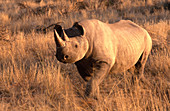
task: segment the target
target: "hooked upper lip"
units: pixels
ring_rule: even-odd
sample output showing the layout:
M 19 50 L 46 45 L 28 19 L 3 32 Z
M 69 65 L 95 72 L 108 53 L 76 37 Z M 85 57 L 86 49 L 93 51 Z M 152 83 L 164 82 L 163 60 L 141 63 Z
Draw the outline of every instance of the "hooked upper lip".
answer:
M 63 63 L 67 63 L 65 60 L 60 57 L 56 56 L 57 60 Z
M 65 59 L 61 57 L 63 56 L 56 55 L 57 60 L 61 62 L 66 64 L 67 63 L 75 63 L 75 62 L 69 59 Z

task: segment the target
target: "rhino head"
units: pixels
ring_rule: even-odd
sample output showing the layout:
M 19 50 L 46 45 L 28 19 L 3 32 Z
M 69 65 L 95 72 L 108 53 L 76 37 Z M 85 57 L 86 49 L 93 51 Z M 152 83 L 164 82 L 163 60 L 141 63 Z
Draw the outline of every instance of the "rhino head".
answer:
M 81 26 L 77 23 L 75 23 L 72 28 L 64 30 L 60 25 L 56 25 L 54 29 L 54 35 L 56 46 L 56 57 L 60 62 L 67 63 L 74 63 L 82 59 L 86 54 L 86 51 L 87 53 L 89 47 L 87 39 L 84 36 L 84 31 L 82 26 Z M 69 34 L 66 34 L 67 33 Z

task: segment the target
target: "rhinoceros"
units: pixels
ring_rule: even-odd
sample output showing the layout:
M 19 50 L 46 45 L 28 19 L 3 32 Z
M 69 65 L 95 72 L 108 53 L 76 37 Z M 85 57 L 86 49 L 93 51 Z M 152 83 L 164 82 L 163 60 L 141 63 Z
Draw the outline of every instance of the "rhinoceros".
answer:
M 129 69 L 134 66 L 139 74 L 143 76 L 144 68 L 145 64 L 152 47 L 152 41 L 150 36 L 146 30 L 129 20 L 121 20 L 112 24 L 104 23 L 98 20 L 94 19 L 83 20 L 79 22 L 75 22 L 73 26 L 67 29 L 63 29 L 61 25 L 55 25 L 54 30 L 54 35 L 56 46 L 56 57 L 60 62 L 67 63 L 75 63 L 79 73 L 84 80 L 87 81 L 87 87 L 86 85 L 85 95 L 88 96 L 95 91 L 97 86 L 101 83 L 106 76 L 110 73 L 115 74 L 113 73 L 123 72 Z

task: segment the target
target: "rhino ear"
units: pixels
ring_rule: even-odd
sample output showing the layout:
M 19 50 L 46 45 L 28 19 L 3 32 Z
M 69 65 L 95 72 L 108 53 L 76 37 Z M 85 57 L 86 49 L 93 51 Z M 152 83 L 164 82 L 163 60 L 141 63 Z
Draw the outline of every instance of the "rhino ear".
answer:
M 61 25 L 55 25 L 54 30 L 56 30 L 60 37 L 61 37 L 61 36 L 63 32 Z
M 81 35 L 84 35 L 84 30 L 82 26 L 77 23 L 79 22 L 75 22 L 73 26 L 74 27 L 76 27 L 79 31 Z

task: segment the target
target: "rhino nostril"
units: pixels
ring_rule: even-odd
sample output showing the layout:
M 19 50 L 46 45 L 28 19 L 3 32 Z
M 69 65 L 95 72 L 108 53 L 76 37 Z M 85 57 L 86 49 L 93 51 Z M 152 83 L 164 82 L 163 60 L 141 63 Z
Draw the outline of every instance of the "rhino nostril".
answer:
M 68 59 L 68 55 L 64 55 L 64 60 Z

